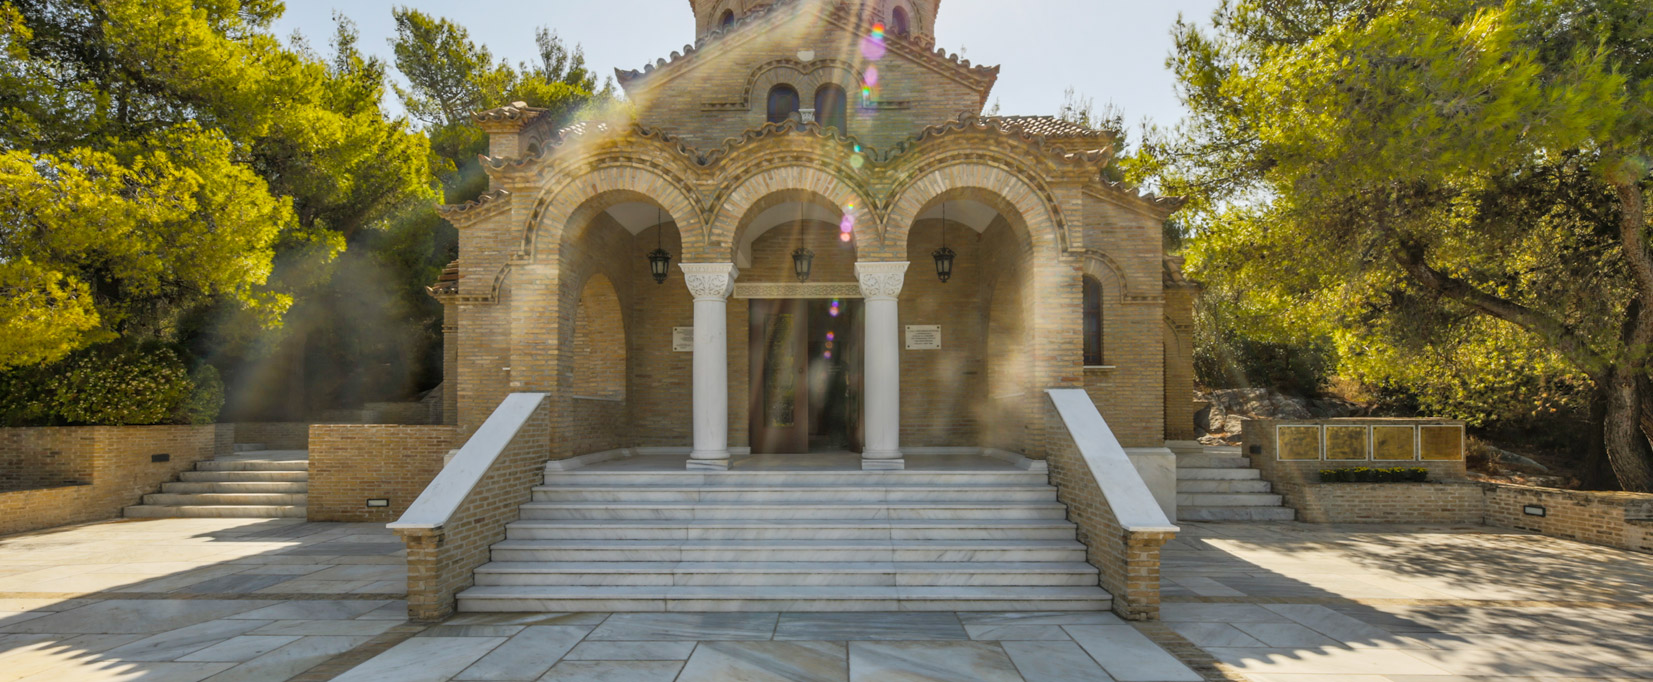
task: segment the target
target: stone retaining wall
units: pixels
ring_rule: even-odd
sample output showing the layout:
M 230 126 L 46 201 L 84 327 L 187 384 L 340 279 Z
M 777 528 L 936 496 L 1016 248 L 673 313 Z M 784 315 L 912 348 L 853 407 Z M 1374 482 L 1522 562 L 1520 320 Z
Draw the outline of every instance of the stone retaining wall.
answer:
M 1486 483 L 1484 522 L 1488 525 L 1534 531 L 1542 534 L 1635 551 L 1653 552 L 1653 494 L 1576 491 Z M 1530 515 L 1523 510 L 1527 506 L 1543 507 L 1543 516 Z
M 0 429 L 0 535 L 118 517 L 123 507 L 139 503 L 144 494 L 157 492 L 163 482 L 174 480 L 179 472 L 192 469 L 196 462 L 212 458 L 228 441 L 229 431 L 217 425 L 52 427 Z M 165 454 L 166 461 L 154 461 L 155 456 Z
M 1482 523 L 1485 505 L 1483 485 L 1464 481 L 1442 483 L 1337 483 L 1301 485 L 1294 488 L 1287 505 L 1297 509 L 1298 520 L 1313 523 L 1412 523 L 1433 524 Z
M 457 428 L 450 426 L 402 425 L 317 424 L 309 428 L 309 473 L 307 517 L 310 521 L 388 522 L 400 516 L 442 469 L 446 453 L 456 446 Z M 367 507 L 367 499 L 383 499 L 389 502 L 387 507 Z

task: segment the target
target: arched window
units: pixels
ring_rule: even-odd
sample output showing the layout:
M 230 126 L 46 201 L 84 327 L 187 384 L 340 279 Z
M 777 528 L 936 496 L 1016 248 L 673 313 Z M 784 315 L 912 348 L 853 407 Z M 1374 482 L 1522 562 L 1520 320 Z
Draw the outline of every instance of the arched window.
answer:
M 1083 321 L 1084 357 L 1083 364 L 1087 366 L 1099 366 L 1105 364 L 1104 360 L 1102 300 L 1102 288 L 1098 279 L 1086 275 L 1083 279 Z
M 799 111 L 800 105 L 800 97 L 798 91 L 790 85 L 782 84 L 775 86 L 770 90 L 768 98 L 768 111 L 767 120 L 771 123 L 780 123 L 786 121 Z
M 835 128 L 843 133 L 847 133 L 847 94 L 844 88 L 835 84 L 827 84 L 819 88 L 815 95 L 815 117 L 822 128 Z
M 907 12 L 904 8 L 897 6 L 892 9 L 891 13 L 890 28 L 890 32 L 896 35 L 905 37 L 910 34 L 910 21 Z
M 718 22 L 719 28 L 727 28 L 733 25 L 736 17 L 733 10 L 725 10 Z

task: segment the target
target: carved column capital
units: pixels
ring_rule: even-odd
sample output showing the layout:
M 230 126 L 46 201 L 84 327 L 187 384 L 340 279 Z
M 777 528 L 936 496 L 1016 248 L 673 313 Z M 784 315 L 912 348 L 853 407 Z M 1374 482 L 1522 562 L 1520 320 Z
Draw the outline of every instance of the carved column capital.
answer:
M 909 262 L 856 262 L 855 269 L 862 293 L 864 298 L 869 300 L 894 299 L 898 297 L 904 285 L 904 274 L 909 266 Z
M 690 292 L 696 300 L 726 300 L 733 290 L 735 281 L 738 276 L 738 269 L 731 263 L 680 263 L 679 266 L 685 275 L 685 282 Z

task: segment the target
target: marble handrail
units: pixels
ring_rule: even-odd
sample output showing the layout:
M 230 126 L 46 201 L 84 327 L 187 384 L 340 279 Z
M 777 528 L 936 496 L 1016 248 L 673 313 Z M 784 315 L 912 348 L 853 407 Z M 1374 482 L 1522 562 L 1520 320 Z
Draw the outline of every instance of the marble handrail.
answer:
M 1082 389 L 1047 389 L 1047 393 L 1120 527 L 1127 532 L 1176 532 L 1180 530 L 1166 515 L 1123 447 L 1114 435 L 1087 392 Z
M 482 425 L 466 442 L 398 520 L 386 525 L 393 530 L 431 530 L 443 528 L 466 500 L 547 397 L 545 393 L 516 393 L 507 396 Z

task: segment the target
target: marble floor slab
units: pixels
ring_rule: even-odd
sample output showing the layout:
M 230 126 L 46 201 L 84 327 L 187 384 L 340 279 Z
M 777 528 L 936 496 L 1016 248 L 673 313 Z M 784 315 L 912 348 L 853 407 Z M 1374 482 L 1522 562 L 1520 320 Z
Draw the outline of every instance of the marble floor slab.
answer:
M 455 680 L 535 680 L 546 672 L 590 632 L 590 628 L 574 626 L 531 626 L 512 636 L 454 677 Z
M 384 682 L 390 680 L 401 682 L 446 682 L 469 667 L 505 641 L 502 637 L 434 637 L 409 639 L 336 678 L 333 682 Z
M 849 613 L 786 613 L 781 615 L 773 637 L 777 640 L 965 640 L 972 639 L 953 612 L 853 612 Z
M 849 643 L 849 679 L 853 682 L 931 682 L 942 680 L 953 682 L 1023 682 L 1023 678 L 1003 648 L 996 643 L 982 642 L 873 642 L 855 641 Z
M 768 640 L 774 635 L 779 614 L 775 613 L 623 613 L 610 616 L 587 637 L 591 640 Z
M 1084 680 L 1093 680 L 1097 682 L 1110 682 L 1114 680 L 1083 649 L 1071 640 L 1056 641 L 1005 641 L 1000 643 L 1026 682 L 1066 682 Z
M 679 661 L 571 661 L 565 660 L 552 667 L 538 682 L 673 682 L 685 664 Z
M 677 678 L 677 682 L 844 682 L 848 677 L 848 657 L 846 644 L 841 642 L 795 641 L 734 641 L 730 642 L 705 642 L 698 645 Z

